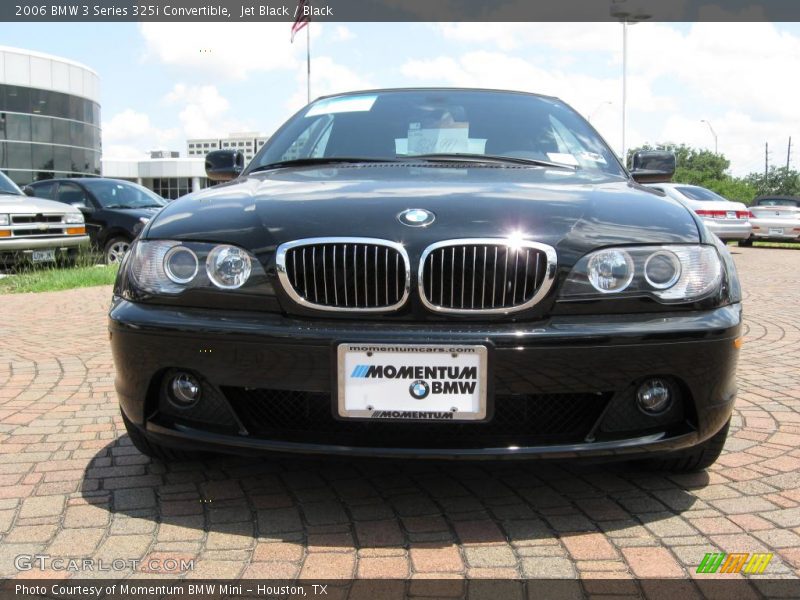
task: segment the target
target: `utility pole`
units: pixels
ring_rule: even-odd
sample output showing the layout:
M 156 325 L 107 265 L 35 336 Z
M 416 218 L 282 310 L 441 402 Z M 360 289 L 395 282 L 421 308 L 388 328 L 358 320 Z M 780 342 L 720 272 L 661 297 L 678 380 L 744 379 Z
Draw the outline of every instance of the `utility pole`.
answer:
M 769 155 L 768 142 L 766 142 L 765 145 L 765 172 L 764 179 L 766 183 L 768 177 Z
M 792 140 L 791 135 L 789 138 L 787 152 L 787 157 L 786 168 L 788 172 L 790 165 L 791 152 Z

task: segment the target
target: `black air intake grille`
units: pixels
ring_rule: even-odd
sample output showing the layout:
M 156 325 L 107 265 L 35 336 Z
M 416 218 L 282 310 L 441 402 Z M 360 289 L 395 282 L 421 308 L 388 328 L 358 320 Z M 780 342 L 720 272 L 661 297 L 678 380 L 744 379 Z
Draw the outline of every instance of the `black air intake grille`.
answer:
M 28 214 L 11 215 L 12 224 L 27 224 L 50 223 L 62 223 L 62 215 Z
M 307 240 L 285 244 L 278 249 L 278 268 L 282 283 L 287 292 L 297 302 L 325 310 L 381 311 L 398 308 L 406 301 L 409 290 L 409 268 L 407 256 L 401 246 L 387 241 L 358 238 L 346 239 Z
M 423 300 L 429 308 L 445 312 L 509 312 L 526 308 L 536 303 L 547 291 L 551 285 L 555 264 L 555 251 L 550 247 L 529 242 L 515 243 L 504 240 L 454 240 L 433 245 L 423 253 L 423 262 L 420 271 L 420 289 Z
M 311 443 L 377 447 L 424 448 L 460 448 L 582 442 L 608 403 L 611 394 L 576 394 L 498 395 L 494 401 L 494 414 L 487 423 L 390 422 L 374 420 L 338 420 L 333 415 L 332 397 L 328 394 L 266 389 L 229 388 L 221 388 L 251 436 L 260 438 Z

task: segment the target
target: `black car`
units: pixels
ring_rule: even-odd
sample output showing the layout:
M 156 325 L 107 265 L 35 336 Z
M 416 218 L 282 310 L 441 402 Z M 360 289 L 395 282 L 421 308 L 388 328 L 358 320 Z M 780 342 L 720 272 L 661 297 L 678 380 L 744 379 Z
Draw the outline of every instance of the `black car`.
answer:
M 668 179 L 674 170 L 674 155 L 639 153 L 629 174 L 592 126 L 559 99 L 515 92 L 439 89 L 363 91 L 319 99 L 290 118 L 244 169 L 240 152 L 220 150 L 207 155 L 209 177 L 234 180 L 174 201 L 150 220 L 127 256 L 116 281 L 109 323 L 122 416 L 132 441 L 144 454 L 174 460 L 194 450 L 433 458 L 655 457 L 660 467 L 679 471 L 705 468 L 718 457 L 726 438 L 736 390 L 735 371 L 741 337 L 741 291 L 729 252 L 687 207 L 638 184 Z
M 160 196 L 140 185 L 122 180 L 86 177 L 86 178 L 53 179 L 35 182 L 25 186 L 24 191 L 29 195 L 56 200 L 76 207 L 83 213 L 92 245 L 102 252 L 106 263 L 111 264 L 119 262 L 128 250 L 133 239 L 137 236 L 144 226 L 167 202 Z

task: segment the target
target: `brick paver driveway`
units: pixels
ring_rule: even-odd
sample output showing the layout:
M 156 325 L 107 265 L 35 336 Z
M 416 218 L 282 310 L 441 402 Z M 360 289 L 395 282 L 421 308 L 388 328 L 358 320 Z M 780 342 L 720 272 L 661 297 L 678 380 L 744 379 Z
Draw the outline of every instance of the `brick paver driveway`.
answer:
M 444 574 L 474 577 L 691 577 L 706 552 L 775 552 L 767 574 L 797 577 L 800 553 L 800 251 L 755 248 L 734 250 L 746 290 L 747 341 L 740 360 L 740 395 L 724 457 L 708 473 L 680 476 L 638 471 L 623 465 L 603 467 L 568 464 L 451 464 L 214 458 L 202 463 L 159 464 L 139 455 L 126 437 L 118 414 L 106 327 L 109 287 L 0 298 L 0 576 L 15 575 L 14 556 L 41 553 L 57 557 L 136 559 L 151 557 L 195 558 L 194 577 L 218 577 L 399 577 Z

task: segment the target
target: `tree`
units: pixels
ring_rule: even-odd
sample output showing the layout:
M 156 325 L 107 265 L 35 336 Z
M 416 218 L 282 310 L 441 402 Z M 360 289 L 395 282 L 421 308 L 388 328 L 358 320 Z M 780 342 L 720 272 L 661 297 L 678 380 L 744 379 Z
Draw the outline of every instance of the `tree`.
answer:
M 634 152 L 642 150 L 663 150 L 673 152 L 676 156 L 676 171 L 673 177 L 674 182 L 701 186 L 716 192 L 729 200 L 742 202 L 749 204 L 758 193 L 757 188 L 749 179 L 736 178 L 726 173 L 730 166 L 730 161 L 722 154 L 716 154 L 707 150 L 693 148 L 684 144 L 665 143 L 654 146 L 647 145 L 630 150 L 628 158 L 629 165 Z
M 800 174 L 797 170 L 785 167 L 780 167 L 772 166 L 765 177 L 763 173 L 752 173 L 746 177 L 746 182 L 756 190 L 756 195 L 785 195 L 800 196 Z

